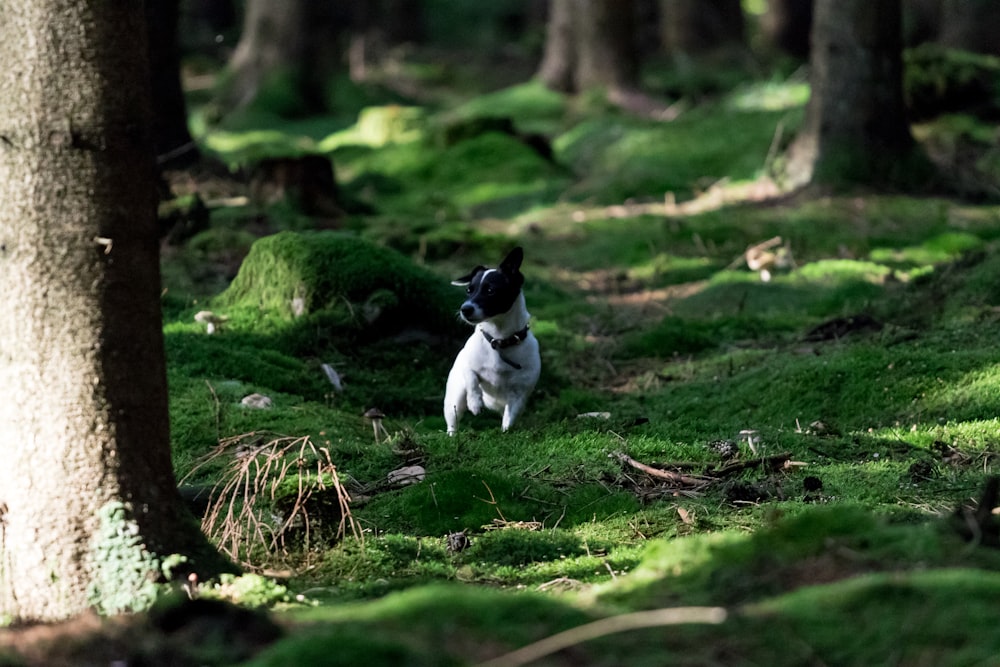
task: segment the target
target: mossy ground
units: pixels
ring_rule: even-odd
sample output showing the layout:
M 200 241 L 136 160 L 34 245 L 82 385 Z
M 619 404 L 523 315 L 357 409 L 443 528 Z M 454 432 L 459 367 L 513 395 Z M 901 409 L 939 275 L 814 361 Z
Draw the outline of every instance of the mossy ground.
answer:
M 305 436 L 326 447 L 356 498 L 353 514 L 365 531 L 364 545 L 351 540 L 306 554 L 280 554 L 265 566 L 285 567 L 289 588 L 318 603 L 279 613 L 293 630 L 249 665 L 311 664 L 331 655 L 376 664 L 468 665 L 609 614 L 680 605 L 722 605 L 730 611 L 723 625 L 639 630 L 584 642 L 546 664 L 980 664 L 996 658 L 1000 637 L 989 611 L 1000 585 L 1000 552 L 960 539 L 948 519 L 958 506 L 974 504 L 1000 453 L 1000 352 L 994 334 L 1000 318 L 1000 207 L 947 197 L 855 192 L 769 200 L 766 176 L 802 118 L 802 83 L 770 81 L 736 86 L 719 84 L 673 122 L 639 120 L 522 84 L 440 110 L 431 101 L 407 117 L 399 136 L 326 121 L 203 129 L 202 144 L 233 164 L 257 154 L 329 151 L 345 195 L 370 209 L 341 219 L 338 232 L 269 235 L 250 248 L 245 229 L 264 218 L 266 231 L 309 227 L 283 209 L 216 208 L 208 235 L 226 233 L 250 258 L 228 289 L 208 265 L 229 249 L 198 238 L 165 259 L 165 312 L 175 463 L 181 477 L 222 438 L 252 432 Z M 447 371 L 465 333 L 449 318 L 463 294 L 447 282 L 477 264 L 494 264 L 517 243 L 526 247 L 526 296 L 543 354 L 543 377 L 526 413 L 510 433 L 502 434 L 496 415 L 468 418 L 455 438 L 446 436 L 440 406 Z M 660 481 L 621 464 L 612 452 L 698 478 L 727 466 L 709 443 L 733 441 L 746 468 L 701 486 Z M 764 283 L 739 260 L 747 247 L 776 236 L 788 243 L 796 264 Z M 497 114 L 514 119 L 516 133 L 488 132 L 450 145 L 440 140 L 442 124 Z M 416 462 L 428 471 L 424 482 L 397 489 L 386 482 L 389 471 Z M 206 307 L 231 318 L 222 331 L 209 337 L 192 317 Z M 382 407 L 389 438 L 376 438 L 363 410 Z M 949 123 L 929 121 L 919 129 L 929 143 L 952 134 Z M 239 399 L 256 391 L 274 399 L 270 411 L 244 408 Z M 448 551 L 445 535 L 464 531 L 472 543 L 463 551 Z M 774 469 L 751 463 L 784 453 L 797 465 Z M 344 389 L 335 391 L 320 368 L 325 362 L 341 373 Z M 532 132 L 546 135 L 551 155 L 524 140 Z M 984 175 L 997 146 L 980 146 Z M 304 314 L 293 314 L 293 299 L 304 298 Z M 391 317 L 366 319 L 366 307 Z

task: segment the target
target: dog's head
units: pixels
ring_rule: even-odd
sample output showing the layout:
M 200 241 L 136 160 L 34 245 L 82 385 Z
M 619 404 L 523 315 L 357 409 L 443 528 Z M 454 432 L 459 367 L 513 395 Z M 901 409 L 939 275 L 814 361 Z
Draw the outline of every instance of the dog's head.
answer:
M 471 325 L 507 312 L 511 309 L 520 293 L 524 278 L 519 269 L 523 259 L 523 251 L 521 247 L 515 247 L 496 269 L 478 266 L 465 276 L 454 280 L 453 284 L 467 287 L 467 298 L 460 308 L 461 317 Z

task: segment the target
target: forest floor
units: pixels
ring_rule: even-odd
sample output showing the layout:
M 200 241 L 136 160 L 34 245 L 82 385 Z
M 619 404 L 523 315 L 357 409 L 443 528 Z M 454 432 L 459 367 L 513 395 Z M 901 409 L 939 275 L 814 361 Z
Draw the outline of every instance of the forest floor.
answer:
M 1000 255 L 1000 207 L 986 197 L 1000 182 L 998 137 L 969 115 L 942 116 L 913 127 L 923 146 L 978 197 L 850 190 L 783 194 L 771 175 L 800 121 L 807 92 L 802 81 L 711 81 L 709 96 L 683 98 L 672 121 L 627 115 L 593 100 L 570 100 L 529 82 L 442 106 L 358 88 L 359 114 L 288 121 L 254 108 L 210 128 L 196 111 L 192 123 L 204 152 L 229 168 L 202 165 L 169 175 L 176 199 L 163 205 L 174 224 L 164 243 L 164 311 L 175 465 L 187 495 L 210 492 L 204 526 L 250 575 L 199 584 L 195 601 L 178 592 L 148 615 L 3 632 L 0 664 L 221 664 L 275 665 L 343 663 L 438 665 L 495 664 L 613 665 L 992 664 L 1000 648 L 993 607 L 1000 588 L 1000 527 L 994 515 L 1000 436 Z M 456 438 L 445 435 L 441 404 L 446 373 L 467 332 L 453 316 L 464 294 L 448 282 L 478 264 L 495 265 L 515 244 L 525 247 L 525 295 L 542 351 L 544 374 L 521 421 L 505 435 L 495 414 L 467 418 Z M 339 186 L 331 193 L 306 155 L 330 156 Z M 410 465 L 422 468 L 419 483 L 399 485 L 392 473 Z M 220 316 L 219 331 L 208 335 L 203 310 Z M 269 408 L 247 407 L 244 397 L 266 396 Z M 377 423 L 362 415 L 373 406 L 386 415 Z

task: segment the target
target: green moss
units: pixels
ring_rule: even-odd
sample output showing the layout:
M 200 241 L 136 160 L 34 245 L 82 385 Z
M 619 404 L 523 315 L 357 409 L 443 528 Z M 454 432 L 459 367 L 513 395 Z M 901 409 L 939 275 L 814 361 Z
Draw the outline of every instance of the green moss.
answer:
M 904 55 L 905 64 L 903 86 L 908 108 L 915 118 L 927 118 L 944 112 L 971 108 L 987 116 L 994 115 L 1000 103 L 1000 87 L 997 82 L 1000 71 L 1000 59 L 992 56 L 957 50 L 946 49 L 930 43 L 906 51 Z
M 396 330 L 414 322 L 433 331 L 449 331 L 454 321 L 452 302 L 454 298 L 445 281 L 418 267 L 396 252 L 348 234 L 331 232 L 301 233 L 283 232 L 259 240 L 252 247 L 238 274 L 229 288 L 215 300 L 221 308 L 232 308 L 258 322 L 272 316 L 289 323 L 299 316 L 335 310 L 348 305 L 355 320 Z
M 674 192 L 679 199 L 686 199 L 720 179 L 746 180 L 755 178 L 764 171 L 768 148 L 780 122 L 788 130 L 791 123 L 786 112 L 730 111 L 722 113 L 691 112 L 670 123 L 643 122 L 621 118 L 585 120 L 555 140 L 554 146 L 558 160 L 585 177 L 571 190 L 578 198 L 595 197 L 602 203 L 619 203 L 631 197 L 660 198 L 667 192 Z
M 989 620 L 989 600 L 1000 591 L 1000 574 L 968 569 L 947 569 L 903 574 L 873 574 L 840 584 L 813 587 L 755 606 L 747 613 L 761 625 L 768 625 L 780 631 L 759 636 L 766 648 L 761 655 L 785 655 L 780 664 L 801 664 L 804 660 L 827 664 L 925 664 L 954 665 L 989 664 L 1000 650 L 1000 634 Z M 795 636 L 799 641 L 792 647 L 778 639 L 779 634 Z

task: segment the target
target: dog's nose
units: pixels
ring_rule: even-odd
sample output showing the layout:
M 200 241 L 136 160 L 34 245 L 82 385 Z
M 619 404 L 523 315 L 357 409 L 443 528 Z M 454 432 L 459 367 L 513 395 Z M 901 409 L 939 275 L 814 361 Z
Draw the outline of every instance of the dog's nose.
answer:
M 473 317 L 475 313 L 475 307 L 472 305 L 467 303 L 462 305 L 461 310 L 462 315 L 467 319 Z

